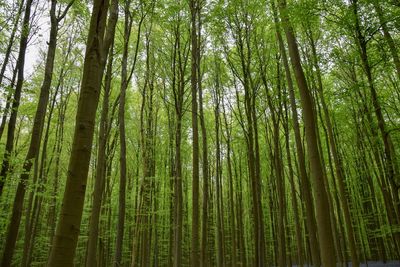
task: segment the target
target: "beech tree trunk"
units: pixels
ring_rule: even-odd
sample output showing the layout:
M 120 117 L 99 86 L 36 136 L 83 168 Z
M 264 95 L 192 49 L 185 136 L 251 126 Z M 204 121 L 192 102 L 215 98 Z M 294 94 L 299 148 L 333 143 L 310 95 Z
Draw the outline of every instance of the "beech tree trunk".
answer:
M 285 74 L 287 82 L 289 94 L 293 125 L 297 155 L 297 159 L 299 167 L 300 184 L 304 198 L 306 213 L 306 223 L 308 231 L 308 235 L 310 244 L 311 256 L 312 263 L 317 267 L 321 265 L 319 246 L 317 238 L 317 228 L 315 218 L 313 199 L 311 188 L 311 186 L 307 172 L 305 162 L 305 155 L 303 147 L 301 135 L 296 102 L 295 98 L 293 82 L 291 74 L 287 56 L 278 22 L 278 18 L 276 13 L 276 9 L 273 4 L 274 15 L 278 42 L 285 70 Z
M 116 267 L 121 266 L 122 251 L 123 247 L 123 242 L 125 219 L 125 212 L 126 198 L 125 194 L 126 188 L 126 143 L 125 120 L 125 111 L 126 91 L 129 85 L 128 72 L 128 49 L 131 30 L 132 22 L 130 11 L 130 0 L 125 1 L 125 11 L 124 9 L 125 16 L 124 29 L 123 50 L 121 66 L 121 80 L 119 104 L 118 114 L 119 128 L 120 154 L 120 161 L 119 159 L 120 167 L 119 194 L 118 205 L 118 217 L 117 232 L 115 254 L 115 259 L 114 266 Z
M 201 236 L 202 234 L 201 243 L 201 253 L 200 266 L 208 266 L 209 264 L 207 249 L 208 248 L 207 243 L 208 238 L 207 237 L 209 229 L 208 225 L 209 209 L 209 171 L 208 144 L 207 131 L 205 121 L 204 113 L 203 92 L 202 87 L 199 81 L 199 114 L 201 131 L 202 139 L 202 164 L 203 194 L 202 211 L 202 215 Z M 198 69 L 198 77 L 201 77 L 200 66 Z M 200 39 L 200 22 L 198 28 L 199 39 Z M 200 49 L 198 49 L 198 56 L 200 59 Z M 197 46 L 201 47 L 201 40 L 199 40 L 199 45 Z
M 109 135 L 109 100 L 111 89 L 113 58 L 113 45 L 111 45 L 110 52 L 105 79 L 104 94 L 100 121 L 99 138 L 99 142 L 97 156 L 97 165 L 95 177 L 95 183 L 94 187 L 92 208 L 89 226 L 89 232 L 86 265 L 87 267 L 98 266 L 97 255 L 97 245 L 99 240 L 98 236 L 99 232 L 99 225 L 101 206 L 105 186 L 106 152 L 106 148 Z
M 358 267 L 360 263 L 359 262 L 356 243 L 355 235 L 351 218 L 350 210 L 346 194 L 345 185 L 345 175 L 341 160 L 337 151 L 336 144 L 334 137 L 334 132 L 328 107 L 326 103 L 323 89 L 321 73 L 317 58 L 317 54 L 315 44 L 311 30 L 310 29 L 308 35 L 310 42 L 311 48 L 313 61 L 313 65 L 315 69 L 315 74 L 317 78 L 317 89 L 319 94 L 326 125 L 330 149 L 333 159 L 335 166 L 335 170 L 337 182 L 339 190 L 338 189 L 340 203 L 343 209 L 345 224 L 352 262 L 352 266 Z
M 199 207 L 199 148 L 198 125 L 198 108 L 197 97 L 198 85 L 200 77 L 198 77 L 198 70 L 200 62 L 199 55 L 197 50 L 201 48 L 198 47 L 197 31 L 198 17 L 200 13 L 200 4 L 198 0 L 190 0 L 189 4 L 191 17 L 191 78 L 192 114 L 192 225 L 191 248 L 191 266 L 195 267 L 199 266 L 200 255 L 199 246 L 199 214 L 200 216 Z
M 325 185 L 323 167 L 321 163 L 321 156 L 318 147 L 316 123 L 316 119 L 313 109 L 313 104 L 311 96 L 301 64 L 300 56 L 293 29 L 290 24 L 289 16 L 288 15 L 285 0 L 280 0 L 280 12 L 288 44 L 289 52 L 297 83 L 300 92 L 301 102 L 303 113 L 303 118 L 305 127 L 308 152 L 311 165 L 311 176 L 313 180 L 313 191 L 315 192 L 316 218 L 318 223 L 317 227 L 322 261 L 322 265 L 326 267 L 332 267 L 336 266 L 336 260 L 334 250 L 334 243 L 332 233 L 330 209 L 328 199 L 328 193 Z
M 107 48 L 114 35 L 114 29 L 111 25 L 107 30 L 106 39 L 104 36 L 108 8 L 109 4 L 107 0 L 94 0 L 86 47 L 86 51 L 83 69 L 83 74 L 76 118 L 76 122 L 65 190 L 60 214 L 56 231 L 47 265 L 49 266 L 73 266 L 74 256 L 79 234 L 84 202 L 89 164 L 91 153 L 94 129 L 95 117 L 98 104 L 104 67 L 104 63 L 107 57 L 108 52 Z
M 182 143 L 182 119 L 184 111 L 185 77 L 184 75 L 186 66 L 184 62 L 187 57 L 185 57 L 185 51 L 183 51 L 181 40 L 180 23 L 179 17 L 176 27 L 174 25 L 174 40 L 172 70 L 173 74 L 172 81 L 172 89 L 174 97 L 174 106 L 176 122 L 175 129 L 175 151 L 173 169 L 174 167 L 173 176 L 174 174 L 173 185 L 173 231 L 172 254 L 173 256 L 172 263 L 174 267 L 179 267 L 182 263 L 182 253 L 183 219 L 183 196 L 182 187 L 183 187 L 181 147 Z

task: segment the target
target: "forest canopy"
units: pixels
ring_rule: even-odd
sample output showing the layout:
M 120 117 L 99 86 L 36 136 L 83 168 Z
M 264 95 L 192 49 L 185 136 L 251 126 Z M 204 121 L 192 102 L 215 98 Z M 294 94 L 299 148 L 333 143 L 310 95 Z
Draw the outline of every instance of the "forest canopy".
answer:
M 366 262 L 400 264 L 400 3 L 395 0 L 48 0 L 0 0 L 0 266 L 50 266 L 132 266 L 325 266 L 360 266 Z

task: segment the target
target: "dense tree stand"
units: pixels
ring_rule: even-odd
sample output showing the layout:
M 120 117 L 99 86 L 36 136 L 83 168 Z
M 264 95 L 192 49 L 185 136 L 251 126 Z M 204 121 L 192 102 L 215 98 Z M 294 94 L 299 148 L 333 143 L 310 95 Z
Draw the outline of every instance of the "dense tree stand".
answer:
M 0 266 L 99 267 L 174 266 L 231 267 L 252 266 L 311 266 L 322 267 L 353 266 L 400 267 L 400 96 L 400 5 L 395 1 L 366 0 L 308 1 L 282 0 L 240 0 L 218 1 L 194 0 L 50 0 L 15 0 L 0 3 Z

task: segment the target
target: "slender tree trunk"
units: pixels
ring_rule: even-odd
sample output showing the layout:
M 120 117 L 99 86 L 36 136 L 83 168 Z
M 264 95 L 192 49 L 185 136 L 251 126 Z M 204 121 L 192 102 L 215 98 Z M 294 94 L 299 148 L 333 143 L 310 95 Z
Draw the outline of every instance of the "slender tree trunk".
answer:
M 216 212 L 217 220 L 217 257 L 217 266 L 226 266 L 225 258 L 224 243 L 225 239 L 223 203 L 222 182 L 222 172 L 221 155 L 220 132 L 220 93 L 219 82 L 217 82 L 215 87 L 214 100 L 214 105 L 215 135 L 215 153 L 216 163 L 215 168 L 216 192 L 216 196 L 217 214 Z
M 144 84 L 141 93 L 142 97 L 140 111 L 140 136 L 142 160 L 142 179 L 140 187 L 139 201 L 136 218 L 137 223 L 135 231 L 137 238 L 134 242 L 132 253 L 132 259 L 131 266 L 136 266 L 137 262 L 141 266 L 150 266 L 151 260 L 151 236 L 153 228 L 151 225 L 152 215 L 151 211 L 153 200 L 152 200 L 154 185 L 153 178 L 155 174 L 154 157 L 154 126 L 153 122 L 154 116 L 153 106 L 154 90 L 154 75 L 152 56 L 150 48 L 151 46 L 150 38 L 152 27 L 152 21 L 145 35 L 145 53 L 146 51 L 145 67 Z M 139 43 L 139 33 L 137 41 Z
M 59 133 L 56 142 L 56 147 L 55 172 L 53 184 L 53 188 L 50 200 L 49 221 L 50 228 L 49 235 L 49 244 L 52 244 L 54 238 L 55 232 L 56 218 L 57 200 L 57 196 L 59 185 L 60 164 L 64 138 L 64 127 L 66 111 L 68 105 L 68 101 L 71 91 L 69 91 L 65 97 L 61 93 L 61 102 L 59 107 L 58 118 L 58 122 L 57 124 Z
M 292 164 L 290 147 L 288 121 L 289 123 L 288 114 L 288 109 L 285 101 L 284 103 L 286 115 L 285 113 L 285 121 L 284 125 L 285 133 L 285 147 L 287 156 L 287 160 L 289 172 L 289 178 L 291 194 L 291 203 L 293 208 L 295 228 L 296 237 L 297 253 L 297 264 L 302 267 L 304 263 L 303 257 L 304 251 L 303 245 L 302 234 L 301 212 L 299 211 L 297 198 L 297 194 L 294 177 L 294 173 Z
M 199 153 L 198 120 L 198 112 L 197 95 L 198 85 L 200 77 L 197 77 L 200 60 L 198 57 L 198 48 L 197 29 L 197 19 L 200 12 L 200 4 L 198 0 L 190 0 L 189 5 L 190 5 L 191 21 L 191 84 L 192 106 L 192 225 L 191 248 L 191 266 L 195 267 L 199 266 L 199 260 L 200 256 L 199 249 L 199 214 L 200 216 L 199 207 Z
M 182 178 L 181 146 L 182 140 L 182 125 L 184 92 L 185 86 L 181 52 L 181 42 L 179 20 L 177 25 L 174 29 L 174 35 L 175 37 L 173 51 L 173 55 L 172 70 L 173 74 L 172 81 L 172 90 L 174 95 L 175 113 L 176 120 L 175 131 L 175 152 L 173 166 L 172 165 L 174 178 L 173 183 L 173 220 L 174 224 L 173 229 L 173 240 L 171 248 L 173 257 L 172 262 L 172 266 L 177 267 L 181 266 L 182 262 L 182 243 L 183 213 Z
M 175 129 L 176 127 L 174 121 L 173 113 L 167 102 L 165 103 L 167 112 L 168 120 L 168 124 L 169 150 L 168 148 L 169 160 L 168 162 L 169 166 L 169 175 L 170 179 L 169 188 L 169 223 L 169 237 L 168 258 L 168 262 L 167 260 L 169 266 L 173 266 L 173 261 L 175 257 L 174 254 L 174 235 L 176 226 L 175 225 L 175 192 L 175 168 L 176 170 L 175 161 L 175 144 L 174 140 L 175 136 Z M 176 73 L 175 69 L 175 65 L 173 63 L 173 79 L 174 81 Z M 175 81 L 172 82 L 175 86 Z
M 379 21 L 386 41 L 392 55 L 394 64 L 397 72 L 398 77 L 400 80 L 400 61 L 397 48 L 395 43 L 390 33 L 388 28 L 386 18 L 385 20 L 384 14 L 379 2 L 377 1 L 372 1 L 375 10 L 378 16 Z
M 332 194 L 328 194 L 328 203 L 330 208 L 331 216 L 331 220 L 332 232 L 335 249 L 335 253 L 337 257 L 337 261 L 342 263 L 348 261 L 347 253 L 346 242 L 344 242 L 345 236 L 344 226 L 341 220 L 342 217 L 340 212 L 338 213 L 338 217 L 337 221 L 334 211 L 336 201 L 336 206 L 337 210 L 340 210 L 340 204 L 337 191 L 336 183 L 336 179 L 334 175 L 334 170 L 330 149 L 329 142 L 328 138 L 325 138 L 327 150 L 328 158 L 328 165 L 333 177 L 334 185 L 334 197 L 333 199 Z M 327 137 L 327 132 L 322 116 L 321 109 L 316 107 L 319 106 L 318 98 L 314 99 L 316 105 L 315 112 L 316 117 L 319 116 L 321 123 L 322 130 Z M 324 179 L 327 192 L 331 192 L 330 185 L 326 171 L 326 169 L 323 169 L 324 173 Z M 323 151 L 322 143 L 318 132 L 318 143 L 319 151 Z M 326 166 L 324 157 L 321 156 L 321 160 L 322 166 Z M 311 77 L 311 82 L 313 82 L 313 77 Z
M 124 35 L 123 50 L 121 68 L 121 83 L 118 116 L 119 121 L 120 153 L 120 172 L 119 189 L 118 212 L 118 217 L 115 259 L 114 266 L 117 267 L 122 265 L 121 260 L 122 256 L 123 242 L 125 219 L 125 212 L 126 198 L 125 194 L 126 188 L 126 144 L 125 121 L 125 111 L 126 91 L 128 87 L 128 72 L 127 68 L 128 50 L 131 28 L 132 20 L 130 13 L 130 2 L 129 0 L 125 2 L 125 8 L 124 12 L 125 14 Z
M 19 4 L 18 10 L 16 15 L 11 33 L 4 57 L 2 65 L 0 72 L 0 86 L 3 86 L 3 81 L 8 62 L 11 55 L 12 49 L 14 42 L 20 19 L 23 9 L 25 1 L 21 0 Z M 4 109 L 2 118 L 0 126 L 0 141 L 4 131 L 7 118 L 9 110 L 11 104 L 12 90 L 7 94 L 6 104 Z M 11 83 L 9 87 L 10 89 L 14 87 L 14 84 L 18 69 L 14 68 L 13 74 Z M 0 177 L 0 187 L 3 182 L 1 181 L 2 177 Z M 1 186 L 0 188 L 0 196 L 1 194 Z
M 176 115 L 177 120 L 176 124 L 175 143 L 175 177 L 174 190 L 175 194 L 174 201 L 174 219 L 175 225 L 173 249 L 173 266 L 177 267 L 181 266 L 182 256 L 182 232 L 183 212 L 182 179 L 181 149 L 181 131 L 182 123 L 181 121 L 182 117 L 181 113 L 180 108 Z
M 8 94 L 7 95 L 6 104 L 4 108 L 2 117 L 0 125 L 0 140 L 2 138 L 6 124 L 8 115 L 10 110 L 10 106 L 12 105 L 12 101 L 11 100 L 13 96 L 13 94 L 12 90 L 10 90 Z M 13 74 L 9 88 L 12 89 L 14 86 L 18 71 L 18 69 L 14 67 Z M 0 175 L 0 194 L 1 196 L 2 188 L 4 185 L 4 181 L 2 180 L 6 177 L 1 177 Z
M 271 113 L 272 122 L 273 126 L 273 149 L 274 153 L 273 156 L 275 173 L 278 197 L 278 260 L 279 266 L 287 266 L 286 258 L 287 260 L 286 249 L 286 209 L 285 188 L 285 184 L 282 165 L 281 161 L 283 160 L 281 155 L 279 127 L 281 118 L 281 114 L 277 112 L 273 105 L 271 97 L 269 93 L 265 76 L 264 77 L 264 82 L 267 96 L 268 100 L 267 100 Z M 280 79 L 281 79 L 279 62 L 277 62 L 277 88 L 279 99 L 280 97 L 280 89 L 281 91 Z
M 207 250 L 208 249 L 207 242 L 207 233 L 209 230 L 208 224 L 209 210 L 209 168 L 208 147 L 207 132 L 205 122 L 204 112 L 203 93 L 201 82 L 199 82 L 199 114 L 201 131 L 202 139 L 202 167 L 203 191 L 202 214 L 202 228 L 201 232 L 202 236 L 201 241 L 201 251 L 200 266 L 209 266 L 209 262 Z M 201 22 L 198 25 L 198 36 L 199 34 L 198 47 L 201 48 L 201 40 L 200 36 L 201 28 Z M 200 80 L 201 75 L 200 66 L 198 69 L 198 76 Z M 200 48 L 198 50 L 198 58 L 200 58 Z
M 316 119 L 313 110 L 313 105 L 311 96 L 301 64 L 300 56 L 293 29 L 290 24 L 290 21 L 287 13 L 286 2 L 285 0 L 280 0 L 280 12 L 288 44 L 289 52 L 297 83 L 299 88 L 303 113 L 303 117 L 305 126 L 308 151 L 311 167 L 311 176 L 313 180 L 313 188 L 315 193 L 316 217 L 318 224 L 317 228 L 321 253 L 322 265 L 326 267 L 331 267 L 336 266 L 336 262 L 334 248 L 331 223 L 331 216 L 328 199 L 328 193 L 325 185 L 323 167 L 321 163 L 321 157 L 318 148 L 316 123 Z
M 11 54 L 12 50 L 12 46 L 13 46 L 19 23 L 20 18 L 22 13 L 25 1 L 21 0 L 19 4 L 17 12 L 14 19 L 13 27 L 11 33 L 4 56 L 3 62 L 0 71 L 0 86 L 2 86 L 5 73 Z M 3 134 L 0 134 L 0 140 L 2 135 Z M 8 104 L 9 102 L 10 101 L 5 102 Z
M 380 101 L 373 80 L 371 66 L 369 62 L 367 50 L 367 42 L 362 33 L 358 13 L 358 0 L 352 0 L 351 2 L 354 15 L 354 19 L 356 35 L 356 41 L 358 46 L 363 67 L 367 77 L 367 79 L 375 114 L 378 122 L 378 126 L 384 146 L 384 159 L 386 175 L 393 191 L 393 197 L 398 200 L 398 193 L 400 186 L 397 181 L 398 175 L 395 170 L 396 158 L 396 153 L 392 144 L 391 135 L 387 130 L 386 123 L 384 118 Z M 396 221 L 399 222 L 400 210 L 400 201 L 395 204 Z M 396 234 L 398 245 L 400 245 L 400 234 Z
M 146 152 L 147 146 L 147 141 L 145 133 L 144 119 L 144 115 L 146 96 L 147 92 L 146 92 L 148 84 L 149 62 L 149 44 L 146 38 L 146 68 L 145 83 L 142 93 L 142 101 L 140 111 L 140 148 L 142 156 L 143 174 L 142 184 L 137 183 L 137 192 L 135 201 L 136 213 L 135 218 L 136 224 L 134 230 L 136 238 L 132 241 L 132 248 L 131 267 L 135 266 L 140 260 L 144 260 L 148 261 L 148 253 L 151 253 L 145 250 L 140 257 L 138 252 L 142 247 L 142 241 L 146 236 L 141 227 L 139 226 L 146 224 L 148 218 L 147 209 L 150 206 L 147 195 L 150 190 L 150 186 L 147 181 L 149 176 L 150 176 L 148 168 L 148 157 Z M 136 44 L 134 58 L 131 71 L 128 79 L 129 81 L 131 77 L 136 65 L 141 35 L 142 26 L 146 13 L 142 13 L 138 26 Z M 139 178 L 139 166 L 137 169 L 137 175 Z M 147 38 L 150 32 L 147 32 Z
M 231 265 L 235 266 L 239 265 L 238 252 L 238 230 L 236 226 L 236 221 L 235 204 L 234 197 L 235 199 L 234 190 L 233 172 L 232 167 L 232 148 L 231 139 L 232 129 L 229 125 L 227 115 L 225 108 L 226 104 L 222 98 L 223 119 L 225 127 L 225 132 L 226 132 L 225 136 L 226 148 L 226 158 L 228 175 L 229 189 L 229 212 L 230 232 L 232 241 L 231 248 Z
M 30 246 L 32 241 L 33 227 L 35 219 L 36 212 L 38 209 L 38 198 L 34 195 L 38 189 L 34 187 L 28 198 L 28 206 L 25 212 L 24 239 L 23 254 L 21 264 L 21 266 L 27 266 L 30 252 Z M 34 166 L 32 184 L 39 184 L 38 179 L 38 172 L 39 158 L 34 162 Z M 42 167 L 44 166 L 40 166 L 40 168 Z
M 242 189 L 241 191 L 242 185 L 242 166 L 240 158 L 239 159 L 239 163 L 237 163 L 238 159 L 235 153 L 233 153 L 233 160 L 234 164 L 235 176 L 236 180 L 238 181 L 236 189 L 237 195 L 236 193 L 237 202 L 236 200 L 237 205 L 236 206 L 237 210 L 236 212 L 237 216 L 238 228 L 238 251 L 240 252 L 239 256 L 240 260 L 240 264 L 244 266 L 247 266 L 247 252 L 244 233 L 244 228 L 243 215 L 242 217 L 243 211 L 243 204 Z M 241 151 L 238 152 L 241 154 Z
M 69 165 L 65 191 L 60 215 L 47 266 L 72 266 L 79 234 L 83 208 L 93 137 L 95 117 L 98 104 L 104 67 L 104 63 L 106 59 L 111 41 L 114 35 L 115 23 L 110 22 L 105 39 L 104 36 L 108 7 L 108 1 L 104 0 L 94 0 L 86 50 L 81 87 L 76 118 L 76 123 Z
M 310 183 L 305 164 L 305 154 L 303 148 L 299 122 L 292 77 L 290 70 L 287 56 L 282 37 L 280 29 L 278 26 L 278 18 L 274 7 L 273 6 L 278 41 L 280 49 L 285 70 L 285 73 L 288 86 L 290 102 L 292 114 L 293 125 L 297 154 L 297 159 L 299 167 L 300 184 L 302 189 L 302 194 L 304 195 L 304 199 L 306 210 L 306 221 L 310 245 L 312 263 L 317 267 L 321 265 L 319 246 L 317 238 L 317 228 L 315 219 L 313 199 Z
M 14 250 L 23 209 L 23 203 L 26 190 L 26 183 L 29 178 L 31 169 L 38 156 L 45 117 L 49 96 L 49 91 L 51 86 L 53 69 L 55 56 L 57 32 L 58 32 L 58 19 L 56 16 L 56 1 L 53 0 L 51 4 L 50 16 L 51 18 L 51 24 L 49 44 L 46 62 L 44 80 L 41 89 L 33 126 L 30 143 L 23 167 L 23 171 L 20 177 L 20 180 L 17 186 L 17 190 L 15 195 L 13 208 L 9 226 L 7 232 L 7 237 L 3 257 L 2 266 L 10 266 Z M 22 85 L 23 76 L 18 79 L 21 87 Z M 28 18 L 26 26 L 28 27 L 30 15 L 28 11 Z M 27 5 L 31 5 L 32 1 L 28 0 Z M 18 70 L 18 71 L 23 73 L 23 68 Z M 25 39 L 24 35 L 21 39 Z M 30 216 L 29 212 L 26 216 Z M 30 9 L 28 6 L 25 8 Z
M 351 257 L 352 262 L 352 266 L 358 267 L 360 263 L 358 258 L 356 242 L 349 206 L 345 188 L 345 176 L 341 160 L 337 151 L 332 124 L 328 108 L 325 99 L 323 89 L 321 73 L 317 58 L 317 54 L 314 40 L 312 34 L 310 29 L 308 35 L 310 42 L 313 60 L 313 65 L 315 69 L 315 73 L 317 77 L 317 83 L 318 93 L 319 93 L 326 124 L 329 143 L 331 152 L 335 166 L 336 177 L 338 185 L 339 191 L 339 197 L 340 203 L 343 209 L 345 224 Z
M 98 237 L 99 233 L 99 223 L 102 199 L 104 193 L 106 169 L 106 150 L 109 134 L 109 100 L 111 89 L 113 58 L 113 45 L 111 45 L 106 73 L 105 80 L 104 93 L 101 116 L 100 120 L 99 141 L 97 156 L 97 164 L 94 187 L 92 208 L 89 226 L 89 232 L 86 265 L 87 267 L 98 266 L 97 261 L 97 246 L 99 239 Z
M 17 117 L 20 101 L 24 79 L 24 75 L 25 57 L 30 31 L 30 21 L 31 9 L 33 0 L 27 0 L 25 10 L 22 27 L 20 42 L 19 47 L 19 51 L 16 68 L 17 72 L 17 82 L 12 102 L 11 109 L 11 114 L 9 120 L 7 132 L 7 137 L 5 149 L 1 168 L 0 173 L 0 197 L 2 194 L 4 185 L 6 177 L 10 167 L 10 161 L 12 152 L 13 154 L 14 144 L 14 139 L 16 124 Z M 11 264 L 11 259 L 3 259 L 4 263 L 9 262 L 8 264 Z M 16 242 L 11 240 L 10 240 L 11 243 Z

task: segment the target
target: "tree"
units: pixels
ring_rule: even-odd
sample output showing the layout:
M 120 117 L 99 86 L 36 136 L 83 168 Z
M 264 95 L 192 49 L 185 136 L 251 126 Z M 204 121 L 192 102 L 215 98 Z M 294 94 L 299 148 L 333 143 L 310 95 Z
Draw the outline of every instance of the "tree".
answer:
M 74 1 L 30 2 L 31 15 L 26 17 L 27 1 L 14 0 L 0 4 L 0 31 L 1 85 L 0 160 L 4 163 L 0 201 L 0 235 L 3 265 L 28 266 L 297 266 L 373 265 L 371 261 L 392 261 L 400 256 L 398 189 L 400 129 L 400 95 L 395 46 L 399 41 L 399 12 L 394 1 L 359 0 L 345 1 L 275 1 L 129 0 L 119 3 L 115 0 Z M 23 69 L 20 64 L 25 56 L 27 61 Z M 30 27 L 21 27 L 25 20 Z
M 73 2 L 70 3 L 60 15 L 56 16 L 56 1 L 52 1 L 50 13 L 51 23 L 49 42 L 46 61 L 44 78 L 40 93 L 39 100 L 35 116 L 29 148 L 24 162 L 23 171 L 18 184 L 16 193 L 9 227 L 7 233 L 7 237 L 3 257 L 2 265 L 6 266 L 10 266 L 17 236 L 22 213 L 23 202 L 26 189 L 25 187 L 33 164 L 38 155 L 46 112 L 49 96 L 49 91 L 51 86 L 53 69 L 57 42 L 58 24 L 65 16 L 69 8 Z M 16 89 L 16 95 L 19 90 L 19 96 L 15 96 L 18 103 L 21 92 L 23 76 L 24 59 L 21 59 L 22 69 L 20 68 L 21 75 L 19 77 L 19 83 L 20 87 Z M 33 2 L 27 2 L 26 10 L 24 21 L 24 27 L 29 27 L 29 22 L 31 3 Z M 27 36 L 21 38 L 21 49 L 24 50 L 26 49 Z M 19 55 L 23 58 L 26 55 Z M 4 166 L 8 164 L 7 160 Z
M 2 194 L 4 185 L 6 177 L 8 173 L 10 165 L 10 160 L 12 152 L 13 152 L 15 131 L 18 110 L 20 103 L 20 101 L 24 79 L 24 71 L 26 51 L 28 43 L 28 39 L 30 32 L 30 17 L 33 0 L 27 0 L 25 7 L 25 11 L 22 25 L 20 42 L 19 45 L 19 50 L 16 69 L 17 77 L 17 81 L 13 97 L 11 108 L 11 112 L 8 124 L 6 145 L 3 157 L 1 169 L 0 174 L 0 197 Z
M 68 170 L 68 176 L 62 206 L 50 256 L 48 262 L 48 266 L 72 266 L 78 238 L 82 214 L 91 149 L 93 139 L 94 123 L 99 97 L 101 84 L 105 62 L 114 33 L 117 13 L 117 9 L 112 9 L 105 37 L 104 35 L 108 8 L 108 1 L 99 0 L 94 2 L 87 41 L 87 45 L 82 79 L 81 90 L 79 99 L 74 138 Z
M 192 266 L 199 266 L 199 155 L 198 120 L 198 109 L 197 96 L 200 79 L 198 76 L 198 69 L 200 66 L 200 60 L 198 50 L 198 41 L 197 26 L 199 22 L 200 14 L 200 2 L 196 0 L 189 1 L 191 17 L 191 85 L 192 107 L 191 114 L 192 112 L 192 166 L 193 170 L 192 171 L 192 235 L 191 262 Z
M 302 108 L 304 113 L 303 117 L 306 133 L 307 146 L 311 165 L 311 176 L 313 180 L 313 188 L 315 193 L 315 197 L 317 226 L 321 254 L 322 266 L 335 266 L 336 262 L 335 258 L 333 238 L 331 230 L 331 223 L 328 200 L 324 178 L 323 167 L 321 163 L 320 153 L 318 148 L 316 128 L 316 120 L 313 109 L 313 102 L 310 94 L 305 76 L 301 65 L 301 61 L 298 48 L 292 27 L 291 27 L 289 18 L 286 7 L 286 0 L 280 0 L 279 4 L 280 10 L 280 14 L 282 19 L 288 45 L 289 54 L 299 90 L 301 99 Z

